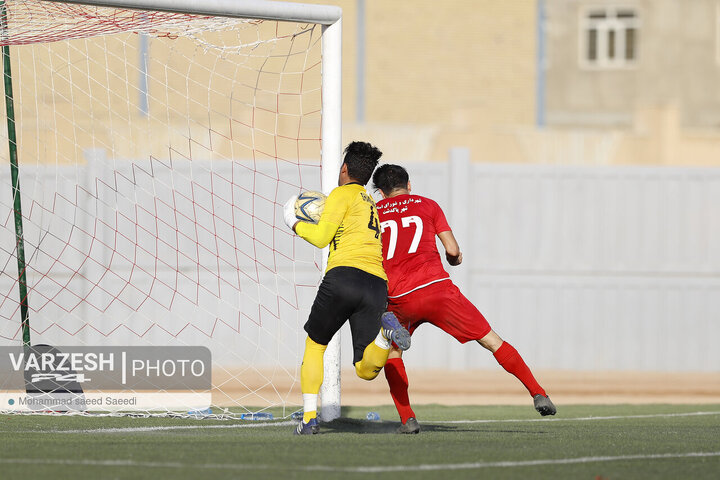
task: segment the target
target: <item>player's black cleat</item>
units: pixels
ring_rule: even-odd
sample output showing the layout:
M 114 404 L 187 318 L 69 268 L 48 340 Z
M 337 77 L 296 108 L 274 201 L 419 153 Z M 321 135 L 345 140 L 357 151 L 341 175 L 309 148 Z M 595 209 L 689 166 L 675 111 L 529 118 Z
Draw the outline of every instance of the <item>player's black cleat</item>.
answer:
M 534 408 L 543 416 L 551 415 L 555 415 L 557 410 L 552 401 L 546 396 L 539 394 L 537 394 L 533 397 L 534 401 Z
M 397 433 L 402 434 L 418 434 L 420 431 L 420 426 L 415 417 L 410 417 L 406 422 L 401 424 L 396 431 Z
M 312 418 L 306 423 L 301 420 L 294 431 L 294 435 L 313 435 L 319 433 L 319 426 L 317 418 Z
M 386 312 L 382 314 L 381 319 L 382 331 L 385 338 L 393 342 L 403 351 L 409 349 L 411 344 L 411 337 L 407 329 L 402 326 L 395 315 L 391 312 Z

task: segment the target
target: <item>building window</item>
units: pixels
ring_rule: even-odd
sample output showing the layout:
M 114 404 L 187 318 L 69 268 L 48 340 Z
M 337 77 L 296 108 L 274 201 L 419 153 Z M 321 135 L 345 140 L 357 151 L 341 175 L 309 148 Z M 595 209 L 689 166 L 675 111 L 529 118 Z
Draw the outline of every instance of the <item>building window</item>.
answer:
M 581 39 L 581 64 L 586 67 L 599 68 L 623 68 L 633 66 L 637 60 L 638 30 L 639 22 L 637 13 L 635 9 L 626 7 L 597 7 L 586 10 L 582 16 Z

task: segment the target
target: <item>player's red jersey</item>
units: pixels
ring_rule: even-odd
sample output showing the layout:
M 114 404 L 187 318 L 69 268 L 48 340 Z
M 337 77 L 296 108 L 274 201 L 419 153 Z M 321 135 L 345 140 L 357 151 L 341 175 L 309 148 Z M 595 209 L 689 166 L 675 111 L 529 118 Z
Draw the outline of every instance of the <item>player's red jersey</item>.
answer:
M 436 202 L 426 197 L 407 194 L 384 199 L 377 202 L 377 209 L 381 225 L 383 254 L 383 265 L 388 278 L 388 297 L 397 297 L 437 281 L 449 278 L 448 274 L 444 269 L 436 244 L 436 234 L 451 230 L 442 210 Z

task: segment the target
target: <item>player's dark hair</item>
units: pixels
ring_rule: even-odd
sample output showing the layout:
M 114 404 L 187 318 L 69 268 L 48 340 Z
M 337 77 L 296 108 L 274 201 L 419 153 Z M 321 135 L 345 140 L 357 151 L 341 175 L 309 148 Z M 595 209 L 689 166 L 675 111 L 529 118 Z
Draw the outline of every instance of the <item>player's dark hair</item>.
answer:
M 379 149 L 369 143 L 365 142 L 354 141 L 347 145 L 344 151 L 344 162 L 347 166 L 348 175 L 354 180 L 361 183 L 362 185 L 366 185 L 370 179 L 374 170 L 377 165 L 382 153 Z
M 383 191 L 382 192 L 387 196 L 392 193 L 396 188 L 407 189 L 409 180 L 409 176 L 407 171 L 402 166 L 390 164 L 384 164 L 377 169 L 373 175 L 373 183 L 374 189 Z

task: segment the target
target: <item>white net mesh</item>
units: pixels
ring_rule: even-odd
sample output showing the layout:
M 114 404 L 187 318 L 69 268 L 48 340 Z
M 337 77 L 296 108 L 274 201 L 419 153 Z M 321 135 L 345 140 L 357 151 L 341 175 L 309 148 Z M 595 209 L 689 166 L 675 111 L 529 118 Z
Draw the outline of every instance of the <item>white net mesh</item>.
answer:
M 10 44 L 27 279 L 30 333 L 32 344 L 99 346 L 207 345 L 213 356 L 213 403 L 239 412 L 281 406 L 285 415 L 300 403 L 299 372 L 304 323 L 320 274 L 320 252 L 290 234 L 282 220 L 282 203 L 295 192 L 320 189 L 320 26 L 123 10 L 37 2 L 9 2 L 4 44 Z M 0 345 L 22 344 L 12 188 L 7 147 L 0 150 L 6 168 L 0 174 Z

